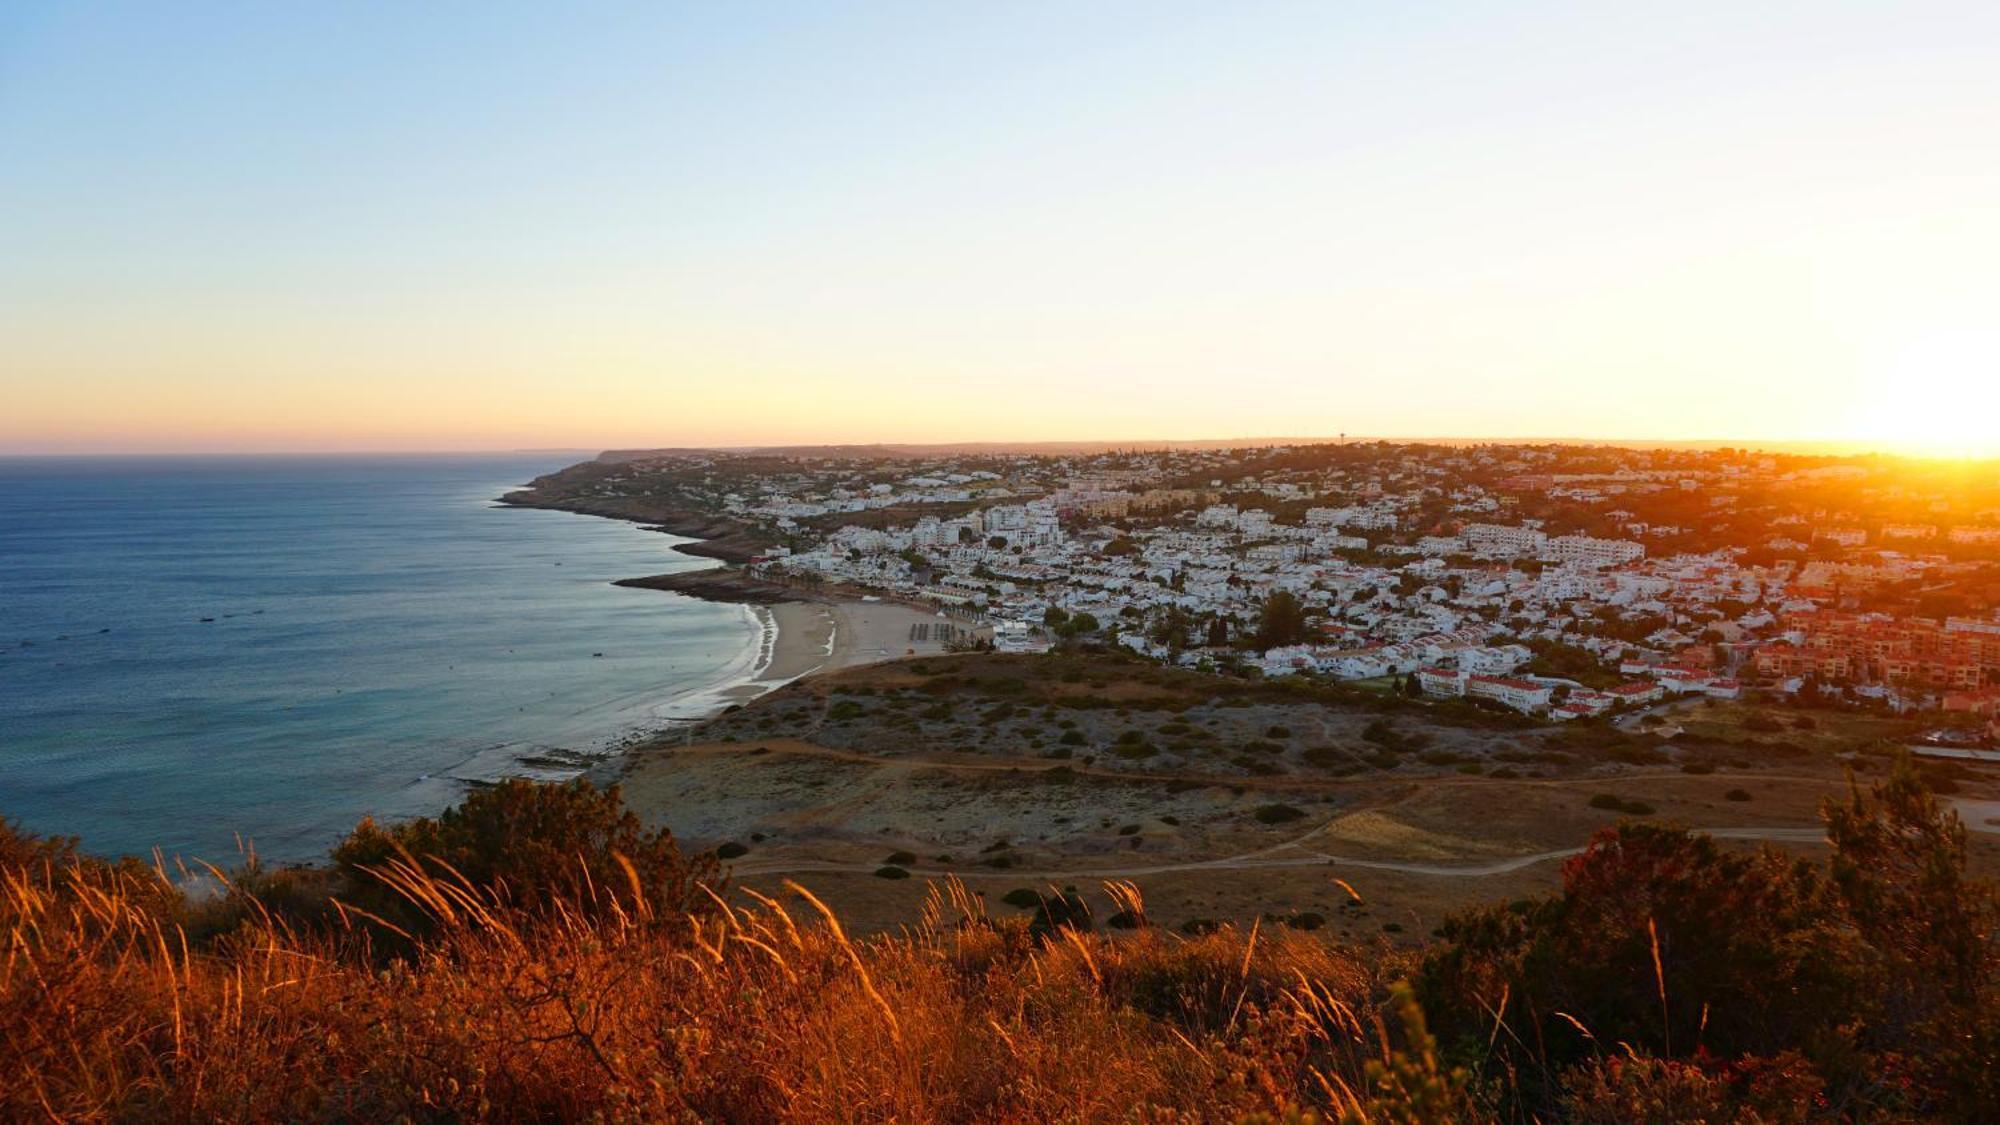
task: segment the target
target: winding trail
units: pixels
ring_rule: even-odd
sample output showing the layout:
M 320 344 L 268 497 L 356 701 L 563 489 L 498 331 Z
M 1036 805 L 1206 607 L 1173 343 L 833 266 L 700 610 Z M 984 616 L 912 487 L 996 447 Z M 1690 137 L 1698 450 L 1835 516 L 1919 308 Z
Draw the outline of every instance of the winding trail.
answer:
M 1006 870 L 911 869 L 915 876 L 1062 881 L 1127 878 L 1184 872 L 1298 868 L 1342 866 L 1442 877 L 1486 877 L 1513 872 L 1533 865 L 1579 854 L 1583 847 L 1559 849 L 1483 863 L 1445 865 L 1336 856 L 1304 847 L 1302 843 L 1328 826 L 1323 824 L 1299 839 L 1233 857 L 1133 867 L 1060 870 Z M 764 865 L 737 865 L 733 872 L 741 877 L 808 873 L 873 873 L 880 865 L 839 863 L 827 861 L 799 861 Z M 1824 829 L 1787 827 L 1693 829 L 1716 838 L 1810 843 L 1824 840 Z M 1272 854 L 1292 850 L 1305 852 L 1300 856 L 1277 856 Z
M 1019 774 L 1029 778 L 1063 768 L 1072 776 L 1131 783 L 1191 782 L 1214 787 L 1290 791 L 1368 788 L 1389 794 L 1387 799 L 1364 806 L 1369 812 L 1391 808 L 1433 788 L 1496 784 L 1496 779 L 1480 776 L 1330 778 L 1292 775 L 1238 777 L 1180 771 L 1145 771 L 1091 766 L 1043 758 L 968 760 L 883 756 L 830 747 L 793 738 L 775 738 L 756 742 L 720 742 L 673 748 L 666 752 L 676 757 L 795 756 L 877 768 L 891 774 L 933 771 L 981 774 Z M 1349 808 L 1289 840 L 1233 856 L 1133 866 L 1050 870 L 909 868 L 917 876 L 1056 881 L 1128 878 L 1186 872 L 1346 867 L 1447 878 L 1475 878 L 1501 875 L 1582 852 L 1578 846 L 1486 861 L 1462 863 L 1417 862 L 1334 855 L 1311 846 L 1325 831 L 1362 808 Z M 734 864 L 731 870 L 740 877 L 825 873 L 872 874 L 881 865 L 800 859 Z M 1821 827 L 1765 826 L 1694 829 L 1720 839 L 1807 843 L 1824 839 Z M 1689 777 L 1677 770 L 1628 772 L 1611 776 L 1506 779 L 1505 785 L 1561 788 Z M 1823 784 L 1829 779 L 1805 773 L 1731 772 L 1728 779 Z

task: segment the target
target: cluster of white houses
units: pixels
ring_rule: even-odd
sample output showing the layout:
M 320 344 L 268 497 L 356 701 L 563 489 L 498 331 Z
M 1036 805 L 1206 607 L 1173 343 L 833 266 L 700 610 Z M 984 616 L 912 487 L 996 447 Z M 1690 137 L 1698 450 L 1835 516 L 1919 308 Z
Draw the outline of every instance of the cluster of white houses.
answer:
M 1246 451 L 1191 451 L 1111 457 L 934 460 L 887 483 L 842 462 L 770 476 L 770 486 L 731 485 L 724 508 L 786 532 L 794 549 L 770 552 L 774 570 L 940 603 L 982 616 L 1001 649 L 1045 647 L 1044 618 L 1088 613 L 1123 645 L 1163 661 L 1244 661 L 1273 676 L 1304 674 L 1359 680 L 1412 675 L 1428 694 L 1478 698 L 1564 720 L 1688 693 L 1728 699 L 1741 690 L 1727 671 L 1753 660 L 1758 647 L 1790 640 L 1781 620 L 1856 592 L 1934 578 L 1958 562 L 1901 546 L 1971 548 L 2000 541 L 2000 512 L 1939 515 L 1937 524 L 1871 522 L 1864 533 L 1851 513 L 1804 508 L 1769 519 L 1769 540 L 1678 554 L 1639 541 L 1681 536 L 1699 517 L 1628 511 L 1643 494 L 1691 495 L 1726 512 L 1747 483 L 1858 481 L 1863 470 L 1842 464 L 1782 471 L 1771 457 L 1705 469 L 1692 460 L 1676 466 L 1616 465 L 1563 473 L 1558 451 L 1471 449 L 1245 474 Z M 1560 642 L 1625 671 L 1632 681 L 1606 690 L 1524 672 L 1541 642 Z M 1297 597 L 1313 624 L 1303 642 L 1250 653 L 1241 642 L 1267 600 L 1281 590 Z M 1588 526 L 1632 537 L 1550 533 L 1577 520 L 1527 518 L 1516 491 L 1603 506 Z M 860 520 L 827 532 L 839 514 L 899 506 L 928 515 Z M 1809 557 L 1750 564 L 1750 548 Z M 1870 541 L 1899 545 L 1895 550 L 1853 551 Z
M 1485 698 L 1525 713 L 1546 713 L 1551 719 L 1566 720 L 1604 714 L 1617 708 L 1644 705 L 1673 696 L 1697 694 L 1712 698 L 1733 699 L 1740 695 L 1740 686 L 1736 680 L 1695 670 L 1646 666 L 1644 671 L 1655 674 L 1651 680 L 1634 680 L 1599 690 L 1557 678 L 1537 676 L 1515 677 L 1475 672 L 1463 667 L 1425 666 L 1414 673 L 1425 694 L 1443 697 Z

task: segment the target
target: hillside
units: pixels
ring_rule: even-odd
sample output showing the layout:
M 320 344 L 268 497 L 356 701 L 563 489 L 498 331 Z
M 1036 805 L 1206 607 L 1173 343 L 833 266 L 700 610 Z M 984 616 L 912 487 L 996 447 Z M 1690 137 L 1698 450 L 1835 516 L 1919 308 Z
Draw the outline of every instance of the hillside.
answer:
M 667 741 L 637 748 L 610 771 L 642 816 L 703 847 L 725 846 L 737 881 L 769 891 L 786 878 L 806 878 L 861 931 L 897 928 L 920 907 L 923 879 L 952 875 L 989 900 L 1033 903 L 1033 891 L 1132 879 L 1165 925 L 1198 929 L 1220 922 L 1285 921 L 1351 939 L 1423 940 L 1455 908 L 1552 890 L 1561 860 L 1625 814 L 1657 815 L 1747 845 L 1768 840 L 1809 856 L 1820 852 L 1819 802 L 1844 793 L 1846 772 L 1881 773 L 1880 730 L 1826 716 L 1745 722 L 1743 708 L 1699 707 L 1676 721 L 1679 737 L 1593 724 L 1556 727 L 1460 705 L 1428 705 L 1355 688 L 1227 679 L 1106 655 L 962 654 L 863 667 L 795 683 Z M 1980 870 L 2000 871 L 2000 839 L 1978 816 L 1971 857 Z M 1956 769 L 1955 800 L 1992 800 L 2000 791 L 1982 774 Z M 1364 888 L 1367 906 L 1355 909 L 1334 879 Z M 881 877 L 887 865 L 917 878 Z
M 1001 913 L 953 878 L 928 881 L 921 910 L 894 933 L 857 939 L 817 894 L 790 882 L 770 896 L 720 879 L 713 860 L 639 824 L 610 792 L 512 782 L 473 794 L 459 810 L 389 829 L 363 822 L 322 871 L 237 871 L 221 895 L 192 900 L 143 863 L 109 863 L 0 827 L 0 1118 L 11 1120 L 876 1120 L 1647 1121 L 1974 1120 L 2000 1098 L 1991 1059 L 2000 1046 L 2000 907 L 1993 884 L 1965 875 L 1965 831 L 1909 768 L 1823 808 L 1826 863 L 1731 851 L 1700 834 L 1633 820 L 1599 830 L 1546 896 L 1457 913 L 1421 951 L 1256 923 L 1186 937 L 1160 924 L 1144 892 L 1117 879 Z

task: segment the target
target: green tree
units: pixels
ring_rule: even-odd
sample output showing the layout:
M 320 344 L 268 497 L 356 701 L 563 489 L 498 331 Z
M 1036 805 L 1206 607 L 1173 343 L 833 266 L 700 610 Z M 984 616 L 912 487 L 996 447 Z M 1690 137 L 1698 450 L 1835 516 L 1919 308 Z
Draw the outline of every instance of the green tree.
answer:
M 1282 646 L 1301 643 L 1306 637 L 1306 616 L 1303 604 L 1296 595 L 1286 590 L 1275 590 L 1267 597 L 1260 609 L 1258 624 L 1254 637 L 1255 645 L 1260 651 Z
M 393 870 L 400 865 L 532 909 L 559 907 L 586 915 L 618 912 L 674 919 L 707 909 L 710 899 L 700 887 L 720 884 L 720 867 L 712 855 L 684 856 L 667 828 L 648 831 L 624 804 L 617 785 L 600 791 L 582 779 L 559 785 L 513 779 L 469 793 L 464 802 L 434 818 L 425 817 L 387 827 L 365 818 L 332 853 L 355 902 L 415 934 L 435 923 L 435 908 L 414 905 Z

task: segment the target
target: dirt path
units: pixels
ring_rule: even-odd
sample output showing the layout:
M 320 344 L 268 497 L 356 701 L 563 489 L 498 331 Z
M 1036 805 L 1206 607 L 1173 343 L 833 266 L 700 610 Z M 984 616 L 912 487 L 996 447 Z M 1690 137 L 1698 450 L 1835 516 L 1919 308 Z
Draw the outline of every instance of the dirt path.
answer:
M 775 738 L 754 742 L 701 743 L 670 748 L 670 755 L 758 756 L 763 753 L 812 757 L 904 771 L 931 770 L 956 772 L 1038 774 L 1064 768 L 1075 776 L 1123 782 L 1189 782 L 1215 786 L 1281 790 L 1338 789 L 1389 785 L 1458 786 L 1495 784 L 1557 787 L 1696 777 L 1676 770 L 1560 778 L 1524 778 L 1498 779 L 1482 775 L 1446 775 L 1426 777 L 1362 777 L 1328 778 L 1297 775 L 1238 776 L 1182 771 L 1145 771 L 1112 769 L 1044 758 L 1002 758 L 976 761 L 872 755 L 788 738 Z M 1732 780 L 1825 783 L 1835 780 L 1809 774 L 1750 772 L 1714 775 Z
M 1380 860 L 1336 856 L 1302 847 L 1304 843 L 1328 826 L 1324 824 L 1298 839 L 1233 857 L 1133 867 L 1034 871 L 1010 869 L 1001 871 L 912 869 L 912 874 L 920 876 L 955 875 L 960 878 L 1001 878 L 1047 882 L 1126 878 L 1184 872 L 1343 866 L 1442 877 L 1484 877 L 1508 873 L 1539 863 L 1579 854 L 1583 848 L 1558 849 L 1483 863 L 1449 865 Z M 742 876 L 781 875 L 808 873 L 873 873 L 879 865 L 808 861 L 784 863 L 737 865 L 733 873 Z M 1821 828 L 1762 827 L 1693 829 L 1718 838 L 1783 842 L 1817 842 L 1825 837 Z M 1273 853 L 1295 850 L 1306 853 L 1300 856 L 1277 856 Z

